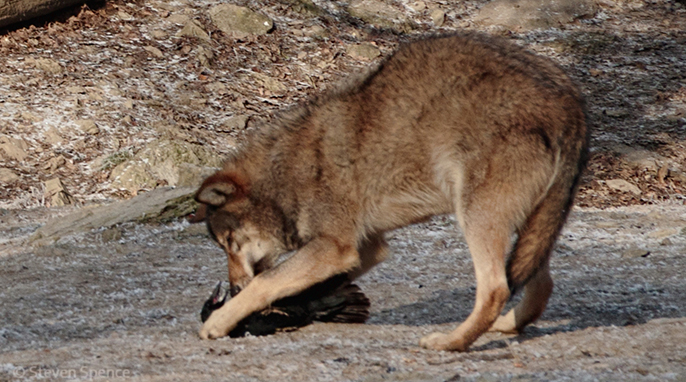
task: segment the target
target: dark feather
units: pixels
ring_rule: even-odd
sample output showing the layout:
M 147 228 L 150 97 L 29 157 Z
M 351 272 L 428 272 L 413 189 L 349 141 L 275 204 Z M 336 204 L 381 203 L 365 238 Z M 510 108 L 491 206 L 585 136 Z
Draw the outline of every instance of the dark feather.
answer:
M 351 284 L 346 275 L 341 274 L 315 285 L 295 296 L 285 298 L 277 301 L 270 307 L 259 312 L 254 313 L 242 321 L 234 330 L 229 333 L 229 337 L 240 337 L 249 334 L 258 336 L 272 334 L 277 331 L 292 330 L 308 325 L 315 321 L 345 323 L 363 323 L 368 319 L 370 302 L 358 286 Z M 203 306 L 201 318 L 204 322 L 214 310 L 219 309 L 225 303 L 226 295 L 219 301 L 221 293 L 217 291 L 218 286 Z

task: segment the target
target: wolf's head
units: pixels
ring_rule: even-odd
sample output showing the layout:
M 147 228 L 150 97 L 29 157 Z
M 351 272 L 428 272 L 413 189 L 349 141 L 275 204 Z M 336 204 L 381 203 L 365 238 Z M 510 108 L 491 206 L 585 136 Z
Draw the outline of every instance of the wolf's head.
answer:
M 231 296 L 235 296 L 241 290 L 258 274 L 273 267 L 276 260 L 280 255 L 288 250 L 286 243 L 282 219 L 272 205 L 250 197 L 249 189 L 250 184 L 246 176 L 237 171 L 222 170 L 207 178 L 194 197 L 201 205 L 195 220 L 205 220 L 210 234 L 215 241 L 223 248 L 227 255 Z

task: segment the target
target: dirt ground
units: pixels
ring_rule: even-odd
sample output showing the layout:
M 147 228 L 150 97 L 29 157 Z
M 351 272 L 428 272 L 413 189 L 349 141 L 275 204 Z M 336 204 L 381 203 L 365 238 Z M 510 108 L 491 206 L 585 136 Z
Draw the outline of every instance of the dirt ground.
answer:
M 596 15 L 556 28 L 522 32 L 476 24 L 472 18 L 488 1 L 425 1 L 426 10 L 412 13 L 408 1 L 387 1 L 418 24 L 408 34 L 376 27 L 345 16 L 340 2 L 314 1 L 318 8 L 308 11 L 304 1 L 239 1 L 272 17 L 278 27 L 267 35 L 235 41 L 212 26 L 205 12 L 218 1 L 142 1 L 110 1 L 62 13 L 59 17 L 0 31 L 0 135 L 24 141 L 0 141 L 15 148 L 13 159 L 0 149 L 0 168 L 13 172 L 0 185 L 0 381 L 49 380 L 426 381 L 686 381 L 686 204 L 686 6 L 677 1 L 603 0 Z M 472 308 L 475 283 L 467 246 L 447 216 L 389 234 L 392 257 L 358 282 L 372 302 L 372 316 L 366 325 L 315 324 L 297 331 L 269 336 L 199 341 L 199 309 L 218 280 L 226 280 L 226 258 L 199 226 L 179 221 L 163 225 L 130 223 L 69 236 L 45 246 L 18 245 L 44 224 L 86 206 L 134 196 L 143 191 L 112 187 L 111 171 L 116 162 L 130 157 L 150 142 L 168 136 L 209 147 L 221 155 L 231 150 L 243 130 L 257 128 L 280 110 L 332 86 L 347 75 L 375 62 L 349 56 L 347 48 L 361 42 L 373 43 L 384 56 L 407 37 L 437 30 L 429 17 L 436 6 L 446 12 L 441 32 L 465 28 L 503 35 L 562 64 L 586 94 L 593 128 L 591 161 L 574 210 L 553 255 L 552 271 L 557 287 L 542 319 L 517 336 L 488 333 L 466 353 L 442 353 L 419 349 L 418 340 L 429 332 L 451 330 Z M 53 208 L 44 195 L 44 181 L 59 176 L 76 205 Z M 176 35 L 191 18 L 212 36 L 211 42 Z M 94 121 L 98 132 L 82 129 L 76 121 Z M 323 37 L 313 32 L 318 25 L 327 32 Z
M 120 227 L 120 238 L 106 242 L 108 235 L 97 231 L 62 239 L 55 244 L 0 258 L 0 347 L 0 380 L 90 379 L 93 373 L 110 373 L 108 380 L 135 380 L 327 381 L 685 381 L 686 377 L 686 286 L 682 273 L 686 266 L 686 206 L 664 205 L 601 209 L 577 208 L 557 245 L 552 265 L 556 288 L 547 310 L 539 322 L 517 336 L 487 333 L 466 353 L 433 352 L 418 348 L 419 337 L 435 330 L 450 330 L 472 310 L 474 291 L 473 273 L 467 247 L 448 216 L 390 234 L 392 257 L 358 282 L 372 302 L 372 316 L 366 325 L 316 324 L 297 331 L 268 336 L 199 341 L 199 309 L 217 280 L 225 279 L 225 258 L 198 226 L 179 223 L 159 226 L 128 223 Z M 3 234 L 12 235 L 42 221 L 47 211 L 10 211 L 2 217 Z

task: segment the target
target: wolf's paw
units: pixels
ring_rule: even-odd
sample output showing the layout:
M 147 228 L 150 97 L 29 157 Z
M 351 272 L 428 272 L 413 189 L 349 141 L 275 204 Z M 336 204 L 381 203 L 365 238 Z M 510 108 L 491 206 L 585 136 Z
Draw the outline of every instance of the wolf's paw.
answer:
M 200 338 L 207 340 L 208 339 L 215 339 L 226 336 L 230 330 L 221 325 L 215 320 L 208 319 L 202 327 L 199 333 Z
M 427 349 L 436 350 L 446 351 L 450 350 L 457 351 L 466 351 L 468 346 L 464 346 L 458 341 L 451 341 L 450 335 L 442 333 L 436 332 L 437 333 L 432 333 L 424 337 L 420 340 L 420 346 Z

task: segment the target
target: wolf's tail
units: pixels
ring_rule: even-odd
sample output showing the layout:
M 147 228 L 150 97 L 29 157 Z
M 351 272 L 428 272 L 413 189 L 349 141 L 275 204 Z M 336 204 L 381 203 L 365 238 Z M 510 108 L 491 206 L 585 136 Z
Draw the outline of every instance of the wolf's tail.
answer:
M 533 277 L 541 266 L 545 264 L 548 260 L 554 244 L 570 211 L 580 178 L 587 161 L 587 146 L 582 146 L 574 157 L 568 160 L 566 166 L 562 166 L 555 180 L 544 198 L 535 208 L 518 232 L 518 238 L 513 251 L 506 265 L 506 273 L 511 295 L 513 295 Z

